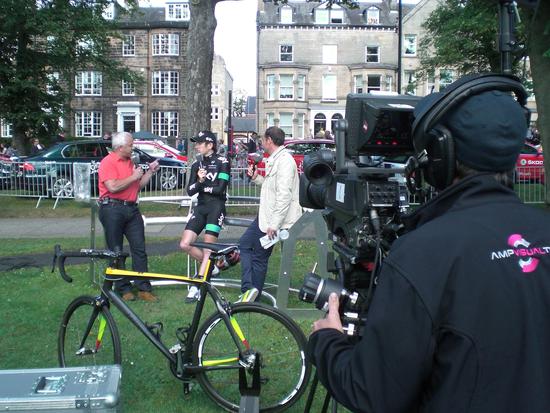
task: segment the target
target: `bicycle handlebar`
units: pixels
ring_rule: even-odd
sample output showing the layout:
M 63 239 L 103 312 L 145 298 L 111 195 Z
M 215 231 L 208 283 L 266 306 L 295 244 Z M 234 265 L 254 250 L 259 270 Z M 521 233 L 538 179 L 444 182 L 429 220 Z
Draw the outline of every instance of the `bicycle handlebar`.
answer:
M 77 251 L 62 252 L 60 244 L 54 246 L 54 254 L 52 266 L 52 274 L 55 270 L 57 264 L 59 267 L 59 271 L 61 276 L 66 282 L 70 283 L 74 280 L 65 272 L 65 262 L 66 258 L 73 257 L 95 258 L 121 261 L 124 265 L 125 259 L 130 255 L 127 253 L 118 251 L 91 249 L 81 249 Z

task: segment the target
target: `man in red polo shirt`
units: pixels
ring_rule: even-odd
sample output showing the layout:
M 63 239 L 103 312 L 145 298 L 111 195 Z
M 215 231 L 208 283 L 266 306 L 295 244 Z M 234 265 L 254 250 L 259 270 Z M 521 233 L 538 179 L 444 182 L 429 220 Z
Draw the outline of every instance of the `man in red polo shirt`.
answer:
M 132 259 L 132 271 L 143 272 L 148 272 L 147 257 L 145 247 L 144 223 L 137 204 L 138 193 L 150 180 L 159 167 L 158 160 L 149 164 L 149 168 L 146 172 L 139 166 L 135 166 L 131 159 L 133 143 L 132 134 L 125 132 L 117 132 L 112 137 L 112 145 L 113 151 L 102 160 L 99 167 L 99 189 L 100 193 L 99 206 L 99 218 L 103 226 L 107 245 L 110 250 L 122 249 L 124 235 L 129 242 Z M 133 301 L 136 297 L 132 291 L 131 281 L 130 277 L 124 277 L 120 280 L 115 282 L 115 288 L 125 301 Z M 149 281 L 144 279 L 134 279 L 134 285 L 138 290 L 138 297 L 146 301 L 155 301 L 158 299 L 151 292 L 151 285 Z

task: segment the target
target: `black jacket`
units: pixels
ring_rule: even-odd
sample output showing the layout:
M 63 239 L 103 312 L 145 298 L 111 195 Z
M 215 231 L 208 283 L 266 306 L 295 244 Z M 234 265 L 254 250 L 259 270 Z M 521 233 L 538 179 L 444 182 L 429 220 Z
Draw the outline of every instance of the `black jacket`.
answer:
M 192 165 L 190 174 L 190 178 L 187 190 L 188 195 L 192 196 L 198 193 L 198 204 L 205 204 L 212 201 L 220 201 L 225 202 L 227 198 L 226 193 L 230 178 L 230 164 L 227 158 L 213 153 L 211 156 L 205 157 L 200 160 L 195 161 Z M 205 181 L 201 184 L 198 180 L 197 174 L 200 167 L 206 169 L 207 173 Z
M 389 413 L 396 412 L 429 412 L 438 413 L 461 412 L 497 413 L 508 412 L 550 412 L 550 213 L 524 205 L 511 190 L 499 184 L 489 175 L 478 175 L 466 179 L 449 188 L 409 217 L 408 222 L 415 229 L 396 241 L 382 268 L 361 341 L 353 346 L 343 334 L 331 329 L 320 330 L 310 337 L 309 349 L 321 381 L 340 402 L 354 411 Z

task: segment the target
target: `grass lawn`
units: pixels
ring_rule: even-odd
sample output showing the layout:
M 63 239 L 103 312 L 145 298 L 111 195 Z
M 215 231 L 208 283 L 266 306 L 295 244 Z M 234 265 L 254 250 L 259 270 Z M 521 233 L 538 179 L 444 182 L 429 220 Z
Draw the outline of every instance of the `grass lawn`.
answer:
M 65 308 L 72 299 L 80 295 L 97 293 L 97 287 L 91 282 L 87 265 L 67 266 L 69 274 L 75 279 L 72 284 L 65 283 L 57 273 L 52 274 L 49 268 L 34 268 L 0 273 L 6 294 L 0 302 L 0 345 L 3 355 L 0 359 L 0 369 L 57 367 L 57 334 L 60 320 Z M 211 401 L 196 384 L 188 396 L 183 395 L 181 383 L 172 375 L 164 357 L 114 308 L 113 313 L 122 337 L 123 375 L 121 392 L 123 412 L 219 412 L 220 408 Z M 187 291 L 186 286 L 164 286 L 155 288 L 155 293 L 160 297 L 160 302 L 151 304 L 139 301 L 132 303 L 132 308 L 148 323 L 161 321 L 164 325 L 163 341 L 169 346 L 176 343 L 175 329 L 189 323 L 194 306 L 183 303 Z M 305 241 L 299 243 L 295 257 L 293 271 L 293 288 L 301 285 L 304 273 L 311 269 L 316 253 L 314 243 Z M 184 272 L 182 254 L 150 257 L 150 269 L 155 272 L 180 273 Z M 270 261 L 268 282 L 276 282 L 280 259 L 280 248 L 276 248 Z M 312 412 L 320 411 L 325 391 L 318 390 Z M 236 266 L 223 273 L 224 277 L 239 279 L 240 267 Z M 222 292 L 229 300 L 235 300 L 240 292 L 235 289 L 226 289 Z M 306 400 L 305 396 L 289 411 L 301 413 Z M 297 320 L 307 336 L 311 324 L 311 320 Z M 307 304 L 298 301 L 297 297 L 291 297 L 291 306 L 311 307 Z M 204 313 L 204 318 L 212 313 L 212 304 L 208 303 Z M 22 251 L 30 248 L 23 239 L 18 246 Z M 31 244 L 36 240 L 27 240 L 27 244 Z M 67 250 L 72 245 L 64 245 Z

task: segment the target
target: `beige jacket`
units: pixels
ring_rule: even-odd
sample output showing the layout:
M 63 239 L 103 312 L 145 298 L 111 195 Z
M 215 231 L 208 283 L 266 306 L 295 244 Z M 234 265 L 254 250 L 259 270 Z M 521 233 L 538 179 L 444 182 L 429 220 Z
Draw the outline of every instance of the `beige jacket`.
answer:
M 281 146 L 265 160 L 265 177 L 260 175 L 252 182 L 262 186 L 260 195 L 259 218 L 259 227 L 262 232 L 266 232 L 268 228 L 279 230 L 283 228 L 288 229 L 298 220 L 302 213 L 302 209 L 299 203 L 299 177 L 297 171 L 297 165 L 290 153 L 285 148 Z

